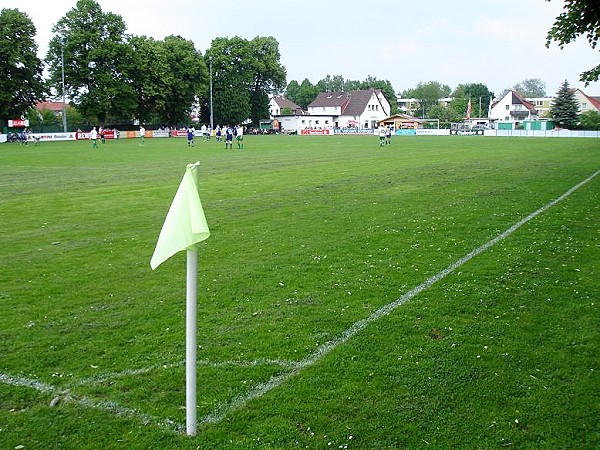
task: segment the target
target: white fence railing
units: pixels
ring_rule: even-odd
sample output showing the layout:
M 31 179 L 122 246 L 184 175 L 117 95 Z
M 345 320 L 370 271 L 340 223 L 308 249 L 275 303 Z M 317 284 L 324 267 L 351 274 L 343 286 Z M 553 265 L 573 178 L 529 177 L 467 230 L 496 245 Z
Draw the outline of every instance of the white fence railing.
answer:
M 484 136 L 506 136 L 529 137 L 570 137 L 593 138 L 600 138 L 600 131 L 570 130 L 560 129 L 562 130 L 485 130 Z

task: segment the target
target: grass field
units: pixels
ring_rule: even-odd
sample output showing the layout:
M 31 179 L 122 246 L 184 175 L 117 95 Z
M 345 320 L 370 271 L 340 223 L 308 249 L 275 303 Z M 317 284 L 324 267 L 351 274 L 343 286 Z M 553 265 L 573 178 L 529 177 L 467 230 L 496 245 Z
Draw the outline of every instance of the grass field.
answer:
M 438 448 L 600 448 L 600 316 L 599 312 L 600 176 L 600 141 L 592 139 L 491 138 L 475 136 L 398 138 L 381 150 L 376 137 L 246 136 L 246 149 L 226 151 L 215 141 L 188 148 L 184 139 L 109 142 L 96 151 L 88 142 L 44 143 L 40 147 L 0 144 L 0 449 L 99 448 L 213 449 L 268 448 L 351 449 Z M 178 254 L 152 272 L 149 263 L 163 220 L 188 163 L 201 162 L 201 197 L 212 236 L 199 245 L 198 304 L 198 436 L 185 437 L 185 253 Z

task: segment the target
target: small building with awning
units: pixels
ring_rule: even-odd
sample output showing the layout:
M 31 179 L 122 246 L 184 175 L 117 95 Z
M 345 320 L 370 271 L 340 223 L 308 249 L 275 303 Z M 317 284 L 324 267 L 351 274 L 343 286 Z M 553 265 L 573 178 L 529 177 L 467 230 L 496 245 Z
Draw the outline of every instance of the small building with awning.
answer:
M 406 114 L 398 113 L 381 120 L 378 122 L 378 126 L 393 126 L 394 130 L 403 130 L 411 129 L 415 130 L 419 128 L 423 128 L 423 120 Z

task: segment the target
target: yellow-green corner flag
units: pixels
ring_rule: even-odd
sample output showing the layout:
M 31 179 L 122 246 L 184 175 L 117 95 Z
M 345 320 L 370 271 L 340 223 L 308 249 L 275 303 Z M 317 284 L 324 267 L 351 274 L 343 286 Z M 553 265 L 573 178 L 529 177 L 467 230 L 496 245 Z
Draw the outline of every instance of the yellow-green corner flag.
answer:
M 207 223 L 198 192 L 198 180 L 199 162 L 187 165 L 185 173 L 168 212 L 159 236 L 150 264 L 153 270 L 166 260 L 179 251 L 185 250 L 206 239 L 211 235 Z

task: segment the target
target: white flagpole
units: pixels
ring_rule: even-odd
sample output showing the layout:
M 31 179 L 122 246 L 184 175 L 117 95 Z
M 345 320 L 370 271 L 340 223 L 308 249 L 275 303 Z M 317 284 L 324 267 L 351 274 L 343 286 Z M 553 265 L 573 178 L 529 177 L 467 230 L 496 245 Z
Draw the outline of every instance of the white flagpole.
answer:
M 195 437 L 197 428 L 196 411 L 197 406 L 196 387 L 196 343 L 197 321 L 197 263 L 198 253 L 196 248 L 187 250 L 186 311 L 186 427 L 187 435 Z

